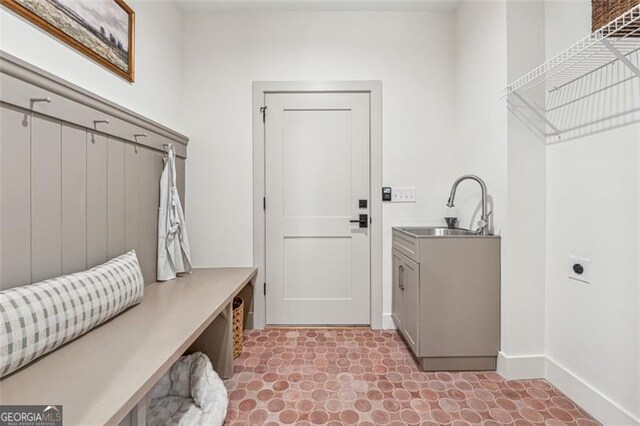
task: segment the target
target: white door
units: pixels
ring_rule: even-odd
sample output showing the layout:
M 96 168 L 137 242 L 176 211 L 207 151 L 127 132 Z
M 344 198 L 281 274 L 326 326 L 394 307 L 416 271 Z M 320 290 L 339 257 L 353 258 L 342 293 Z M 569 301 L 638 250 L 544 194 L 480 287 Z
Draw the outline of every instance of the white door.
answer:
M 368 207 L 370 191 L 369 167 L 370 125 L 368 93 L 286 93 L 266 95 L 265 145 L 266 245 L 266 323 L 272 325 L 370 325 L 370 255 L 369 228 L 361 228 L 359 223 L 349 222 L 369 213 L 367 207 L 360 207 L 360 200 L 365 200 Z

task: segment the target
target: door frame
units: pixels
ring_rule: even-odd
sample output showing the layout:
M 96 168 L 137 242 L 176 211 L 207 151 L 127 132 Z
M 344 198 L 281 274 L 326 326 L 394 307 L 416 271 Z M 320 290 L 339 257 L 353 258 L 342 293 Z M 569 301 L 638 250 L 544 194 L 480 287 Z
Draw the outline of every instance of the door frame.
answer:
M 265 103 L 265 95 L 277 93 L 367 93 L 370 97 L 370 215 L 371 219 L 370 234 L 370 324 L 373 329 L 381 329 L 383 325 L 382 299 L 382 203 L 380 191 L 382 186 L 382 81 L 320 81 L 316 82 L 296 81 L 255 81 L 253 85 L 253 217 L 253 254 L 254 264 L 258 269 L 254 290 L 253 309 L 249 317 L 248 328 L 263 329 L 266 323 L 266 299 L 263 291 L 265 280 L 266 261 L 265 250 L 266 238 L 265 211 L 262 206 L 265 195 L 265 128 L 261 108 Z

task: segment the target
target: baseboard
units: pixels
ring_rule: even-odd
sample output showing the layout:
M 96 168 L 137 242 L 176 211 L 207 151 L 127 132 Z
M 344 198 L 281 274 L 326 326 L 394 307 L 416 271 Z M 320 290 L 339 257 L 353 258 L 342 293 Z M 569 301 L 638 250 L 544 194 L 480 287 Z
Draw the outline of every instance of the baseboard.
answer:
M 526 379 L 545 378 L 545 355 L 525 355 L 511 356 L 499 351 L 497 362 L 497 372 L 508 380 Z
M 396 329 L 395 325 L 391 317 L 391 314 L 383 314 L 382 321 L 382 329 Z M 250 311 L 247 315 L 247 319 L 245 329 L 249 330 L 256 329 L 264 329 L 262 328 L 256 328 L 254 320 L 254 313 Z
M 635 417 L 629 412 L 615 403 L 601 392 L 572 372 L 551 358 L 546 356 L 545 371 L 545 378 L 556 387 L 602 423 L 606 425 L 640 425 L 640 419 Z
M 395 329 L 396 329 L 396 327 L 390 313 L 383 313 L 382 322 L 382 329 L 388 330 Z

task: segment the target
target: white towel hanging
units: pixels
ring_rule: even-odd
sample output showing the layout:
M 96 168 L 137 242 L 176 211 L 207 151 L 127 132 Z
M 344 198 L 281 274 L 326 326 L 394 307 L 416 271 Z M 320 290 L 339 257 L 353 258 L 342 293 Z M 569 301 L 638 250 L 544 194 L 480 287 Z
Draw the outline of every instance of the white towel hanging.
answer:
M 176 185 L 175 148 L 169 144 L 164 168 L 160 180 L 160 201 L 158 227 L 158 248 L 157 281 L 165 281 L 173 279 L 180 273 L 190 273 L 192 270 L 189 244 L 182 207 Z

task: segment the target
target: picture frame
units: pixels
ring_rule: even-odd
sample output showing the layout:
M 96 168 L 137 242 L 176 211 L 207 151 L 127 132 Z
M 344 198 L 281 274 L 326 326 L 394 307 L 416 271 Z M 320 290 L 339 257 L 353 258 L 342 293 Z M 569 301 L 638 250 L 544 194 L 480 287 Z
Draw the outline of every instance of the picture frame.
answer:
M 89 1 L 65 0 L 0 0 L 0 4 L 52 35 L 126 80 L 134 83 L 135 73 L 135 12 L 122 0 L 93 0 Z

